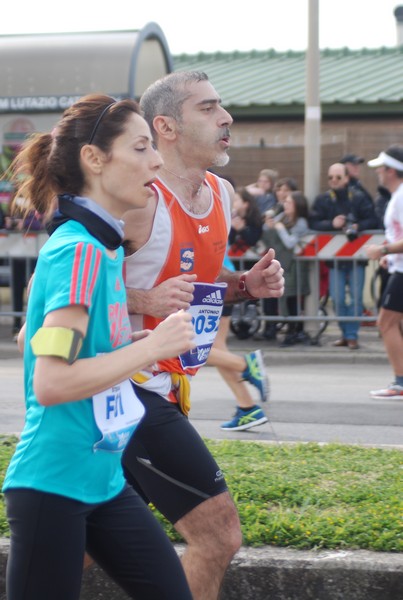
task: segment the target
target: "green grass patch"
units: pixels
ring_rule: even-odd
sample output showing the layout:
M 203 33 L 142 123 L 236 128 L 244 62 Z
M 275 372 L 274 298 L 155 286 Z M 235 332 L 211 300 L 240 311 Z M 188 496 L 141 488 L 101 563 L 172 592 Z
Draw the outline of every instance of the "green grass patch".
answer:
M 399 450 L 372 448 L 334 444 L 328 445 L 310 444 L 284 445 L 271 445 L 254 442 L 220 441 L 205 440 L 223 471 L 239 511 L 246 546 L 274 545 L 299 549 L 365 549 L 388 552 L 403 552 L 403 453 Z M 0 482 L 3 477 L 15 443 L 14 438 L 0 438 Z M 170 524 L 152 507 L 157 518 L 162 522 L 172 541 L 182 541 Z M 0 535 L 8 535 L 8 528 L 4 511 L 4 502 L 0 501 Z

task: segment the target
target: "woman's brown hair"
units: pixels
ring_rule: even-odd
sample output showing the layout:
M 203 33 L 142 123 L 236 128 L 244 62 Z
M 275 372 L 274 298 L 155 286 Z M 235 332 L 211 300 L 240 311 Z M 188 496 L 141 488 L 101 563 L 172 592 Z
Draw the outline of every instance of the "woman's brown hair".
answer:
M 80 162 L 80 150 L 86 144 L 96 144 L 103 152 L 108 153 L 115 139 L 124 132 L 126 122 L 132 113 L 140 113 L 138 104 L 130 99 L 118 101 L 107 95 L 95 94 L 83 97 L 64 112 L 61 119 L 51 133 L 36 133 L 29 137 L 11 165 L 8 174 L 15 189 L 15 197 L 25 198 L 26 213 L 35 210 L 41 214 L 49 216 L 53 211 L 57 195 L 64 193 L 79 195 L 84 185 L 84 176 Z

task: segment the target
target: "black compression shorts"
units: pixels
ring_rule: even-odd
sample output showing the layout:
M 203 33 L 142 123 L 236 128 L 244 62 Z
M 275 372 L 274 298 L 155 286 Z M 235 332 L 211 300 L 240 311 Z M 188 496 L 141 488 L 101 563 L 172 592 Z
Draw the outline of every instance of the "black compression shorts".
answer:
M 128 597 L 146 600 L 191 600 L 191 594 L 179 559 L 171 543 L 149 509 L 129 485 L 118 496 L 109 501 L 98 504 L 87 504 L 58 495 L 29 489 L 10 489 L 5 492 L 11 535 L 10 551 L 7 566 L 7 599 L 12 600 L 79 600 L 81 586 L 84 552 L 85 548 L 93 558 L 126 592 Z
M 403 273 L 397 272 L 392 273 L 388 279 L 386 287 L 382 297 L 381 305 L 384 309 L 396 312 L 403 313 Z
M 156 507 L 170 522 L 174 523 L 202 502 L 227 490 L 227 486 L 222 473 L 200 436 L 176 405 L 157 394 L 136 386 L 136 392 L 146 408 L 146 413 L 127 446 L 123 455 L 122 462 L 127 480 L 147 502 L 152 502 Z

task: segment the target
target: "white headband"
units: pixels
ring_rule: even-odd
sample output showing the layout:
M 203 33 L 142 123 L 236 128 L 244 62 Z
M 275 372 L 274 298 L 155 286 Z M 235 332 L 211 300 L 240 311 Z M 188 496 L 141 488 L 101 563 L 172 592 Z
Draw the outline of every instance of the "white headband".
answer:
M 403 162 L 396 159 L 384 152 L 381 152 L 377 158 L 371 160 L 367 163 L 369 167 L 373 167 L 374 168 L 382 166 L 386 166 L 395 169 L 399 171 L 403 171 Z

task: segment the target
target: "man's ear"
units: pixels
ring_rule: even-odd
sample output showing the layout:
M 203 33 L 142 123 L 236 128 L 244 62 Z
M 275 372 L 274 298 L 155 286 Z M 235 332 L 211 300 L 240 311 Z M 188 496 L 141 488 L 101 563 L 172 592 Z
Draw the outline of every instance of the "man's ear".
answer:
M 161 115 L 154 117 L 153 126 L 158 136 L 158 137 L 168 139 L 174 139 L 176 135 L 177 127 L 177 123 L 174 118 Z
M 88 169 L 90 171 L 95 174 L 101 173 L 102 169 L 103 162 L 102 157 L 103 155 L 101 151 L 97 146 L 87 144 L 82 147 L 80 152 L 80 156 L 84 169 Z

